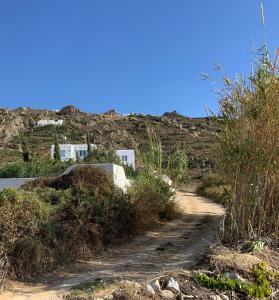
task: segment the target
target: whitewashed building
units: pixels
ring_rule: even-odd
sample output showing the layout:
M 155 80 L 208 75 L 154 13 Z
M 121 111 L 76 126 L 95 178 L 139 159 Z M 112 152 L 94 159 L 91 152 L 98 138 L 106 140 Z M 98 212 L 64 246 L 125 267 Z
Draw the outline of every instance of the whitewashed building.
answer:
M 59 145 L 60 151 L 60 156 L 62 161 L 72 160 L 76 162 L 77 158 L 82 159 L 86 158 L 88 155 L 88 145 L 86 144 L 61 144 Z M 51 147 L 51 157 L 54 158 L 54 151 L 55 147 L 53 144 Z M 97 148 L 96 145 L 92 144 L 91 145 L 92 149 Z
M 63 120 L 59 120 L 55 119 L 57 120 L 45 119 L 41 119 L 43 120 L 39 120 L 37 124 L 40 127 L 51 125 L 58 126 L 62 126 L 63 124 Z
M 116 150 L 116 153 L 117 155 L 120 159 L 123 164 L 126 165 L 131 166 L 135 171 L 135 151 L 132 149 L 123 149 L 121 150 Z
M 59 145 L 60 151 L 60 156 L 62 161 L 72 160 L 76 162 L 77 158 L 78 158 L 82 160 L 88 156 L 88 145 L 86 144 L 61 144 Z M 132 149 L 123 149 L 119 150 L 116 150 L 116 154 L 124 165 L 126 165 L 131 166 L 134 170 L 135 168 L 135 151 Z M 54 158 L 54 150 L 55 146 L 53 144 L 51 147 L 51 157 Z M 91 144 L 91 147 L 96 149 L 98 147 L 94 144 Z

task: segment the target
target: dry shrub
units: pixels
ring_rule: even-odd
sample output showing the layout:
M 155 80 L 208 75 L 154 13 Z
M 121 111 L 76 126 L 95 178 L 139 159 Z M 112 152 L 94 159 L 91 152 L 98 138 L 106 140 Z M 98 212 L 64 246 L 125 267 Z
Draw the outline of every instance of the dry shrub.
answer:
M 99 169 L 83 167 L 73 171 L 68 175 L 53 179 L 38 180 L 24 188 L 28 190 L 18 190 L 6 189 L 0 193 L 0 245 L 3 244 L 10 262 L 9 276 L 20 277 L 34 275 L 39 272 L 49 270 L 71 259 L 82 258 L 89 256 L 102 246 L 130 236 L 136 232 L 135 219 L 135 210 L 129 195 L 124 194 L 113 186 L 108 176 Z
M 135 226 L 134 215 L 135 215 L 133 206 L 129 197 L 118 190 L 114 190 L 112 194 L 108 196 L 104 196 L 100 194 L 84 192 L 85 191 L 73 191 L 72 194 L 71 199 L 60 206 L 55 215 L 55 223 L 59 225 L 58 229 L 63 236 L 64 243 L 76 245 L 74 248 L 68 250 L 72 252 L 77 251 L 74 255 L 81 256 L 77 253 L 85 252 L 83 250 L 87 249 L 88 254 L 105 244 L 111 243 L 118 239 L 122 239 L 136 232 Z
M 247 276 L 251 273 L 252 267 L 257 264 L 262 262 L 262 259 L 257 256 L 247 253 L 242 253 L 236 250 L 230 250 L 224 247 L 218 247 L 212 250 L 212 254 L 210 257 L 210 265 L 218 274 L 222 274 L 227 272 L 231 272 Z
M 40 231 L 40 227 L 47 219 L 49 215 L 49 210 L 47 205 L 37 199 L 36 195 L 29 192 L 18 191 L 11 189 L 7 189 L 0 192 L 0 243 L 6 251 L 10 264 L 10 274 L 13 274 L 17 276 L 22 276 L 28 267 L 28 272 L 33 270 L 33 268 L 38 269 L 42 263 L 43 257 L 40 243 L 36 238 Z M 21 263 L 23 259 L 25 263 Z
M 107 173 L 100 169 L 92 166 L 76 166 L 70 173 L 66 175 L 60 176 L 54 179 L 39 179 L 28 184 L 27 188 L 42 187 L 46 186 L 58 190 L 65 190 L 70 188 L 74 188 L 78 189 L 82 188 L 91 191 L 95 190 L 98 194 L 99 193 L 103 195 L 107 195 L 113 192 L 114 188 L 113 183 Z
M 3 289 L 7 278 L 9 267 L 9 261 L 7 256 L 7 252 L 1 244 L 0 245 L 0 295 Z
M 265 52 L 258 69 L 249 79 L 247 83 L 243 80 L 232 83 L 226 78 L 226 93 L 220 102 L 221 110 L 221 132 L 219 136 L 219 165 L 226 177 L 231 179 L 233 188 L 231 201 L 228 206 L 225 222 L 224 237 L 227 242 L 234 244 L 247 239 L 257 240 L 261 238 L 270 238 L 276 246 L 279 242 L 279 147 L 279 74 L 275 64 L 271 64 Z
M 144 295 L 145 293 L 145 291 L 142 285 L 136 282 L 128 281 L 129 280 L 125 280 L 123 281 L 122 281 L 117 289 L 112 293 L 113 297 L 113 299 L 118 300 L 140 300 L 149 299 L 149 297 Z

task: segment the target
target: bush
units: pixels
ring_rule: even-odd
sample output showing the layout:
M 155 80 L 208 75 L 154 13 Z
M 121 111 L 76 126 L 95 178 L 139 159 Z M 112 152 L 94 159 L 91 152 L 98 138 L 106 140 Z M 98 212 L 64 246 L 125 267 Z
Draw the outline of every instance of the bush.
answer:
M 227 206 L 231 198 L 231 187 L 223 177 L 217 174 L 209 174 L 204 177 L 203 177 L 201 185 L 197 188 L 197 194 L 206 197 L 215 201 L 225 206 Z
M 42 269 L 43 261 L 43 248 L 40 242 L 37 238 L 39 234 L 41 226 L 48 220 L 49 214 L 49 210 L 48 206 L 37 198 L 35 194 L 24 191 L 18 191 L 11 189 L 6 189 L 0 192 L 0 243 L 6 250 L 11 266 L 10 273 L 21 276 L 26 272 L 28 273 L 34 270 Z
M 59 175 L 68 168 L 71 164 L 71 162 L 64 162 L 52 160 L 47 160 L 39 161 L 35 160 L 31 162 L 19 162 L 8 164 L 0 168 L 0 178 L 28 178 L 44 176 L 55 176 Z
M 146 172 L 141 172 L 133 184 L 129 191 L 131 195 L 133 202 L 135 206 L 136 216 L 136 223 L 138 228 L 142 230 L 147 228 L 153 225 L 157 222 L 159 217 L 167 217 L 172 218 L 175 214 L 175 208 L 174 193 L 168 184 L 158 177 Z
M 24 187 L 24 190 L 17 191 L 8 189 L 3 191 L 0 198 L 2 204 L 0 214 L 1 219 L 0 223 L 2 242 L 7 250 L 11 265 L 10 272 L 19 277 L 50 269 L 70 259 L 83 258 L 90 255 L 103 246 L 136 233 L 135 218 L 135 210 L 130 198 L 112 185 L 110 178 L 102 170 L 91 167 L 77 167 L 67 175 L 53 179 L 38 179 Z M 9 218 L 10 214 L 14 214 L 15 218 Z M 41 212 L 40 208 L 45 209 Z
M 103 195 L 107 195 L 112 193 L 114 189 L 113 183 L 110 177 L 101 169 L 90 166 L 76 166 L 69 174 L 65 175 L 52 179 L 46 181 L 47 186 L 58 190 L 61 189 L 67 189 L 71 188 L 76 189 L 84 189 L 90 191 L 95 191 L 95 193 L 99 193 Z
M 69 174 L 56 178 L 41 178 L 30 183 L 21 190 L 6 189 L 0 192 L 0 245 L 4 247 L 10 265 L 9 270 L 10 276 L 20 277 L 34 275 L 40 272 L 49 270 L 69 260 L 90 256 L 98 249 L 113 242 L 124 239 L 153 224 L 158 220 L 160 215 L 164 217 L 172 217 L 175 211 L 174 207 L 173 194 L 169 186 L 160 179 L 144 173 L 139 176 L 131 189 L 130 194 L 126 194 L 114 187 L 109 177 L 104 171 L 92 167 L 80 166 L 72 170 Z
M 121 160 L 120 159 L 116 154 L 116 153 L 115 149 L 111 148 L 107 150 L 102 146 L 98 146 L 98 148 L 91 149 L 91 153 L 86 159 L 85 157 L 85 161 L 92 164 L 101 163 L 110 163 L 121 164 Z
M 63 239 L 62 243 L 71 244 L 75 245 L 75 249 L 69 249 L 71 256 L 84 256 L 93 252 L 104 244 L 108 244 L 136 233 L 134 213 L 134 208 L 128 196 L 117 190 L 115 190 L 108 196 L 97 194 L 93 192 L 89 193 L 83 190 L 76 190 L 72 192 L 70 200 L 60 206 L 55 215 L 56 224 L 59 224 L 59 229 L 63 235 Z

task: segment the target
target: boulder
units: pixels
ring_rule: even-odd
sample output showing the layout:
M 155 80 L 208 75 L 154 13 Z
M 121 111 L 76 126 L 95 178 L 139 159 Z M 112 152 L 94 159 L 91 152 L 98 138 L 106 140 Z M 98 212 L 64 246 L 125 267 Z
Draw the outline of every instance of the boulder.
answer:
M 179 296 L 179 300 L 194 299 L 195 299 L 195 296 L 191 295 L 186 295 L 181 293 Z
M 178 283 L 172 276 L 168 281 L 166 288 L 166 289 L 171 291 L 175 293 L 180 293 L 180 288 Z
M 175 297 L 175 295 L 172 291 L 168 290 L 162 290 L 161 295 L 163 299 L 174 299 Z
M 161 291 L 161 287 L 159 282 L 158 279 L 155 279 L 150 282 L 149 283 L 151 287 L 152 287 L 155 292 L 156 293 L 160 293 Z
M 209 300 L 229 300 L 229 297 L 226 295 L 210 295 Z
M 146 286 L 146 290 L 149 296 L 154 296 L 156 293 L 150 284 L 147 284 Z

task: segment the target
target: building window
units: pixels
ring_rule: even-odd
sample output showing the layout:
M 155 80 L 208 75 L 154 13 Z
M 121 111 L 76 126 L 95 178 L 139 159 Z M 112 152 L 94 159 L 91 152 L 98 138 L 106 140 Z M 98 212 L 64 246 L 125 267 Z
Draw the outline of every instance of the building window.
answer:
M 87 157 L 88 154 L 86 153 L 88 153 L 87 150 L 78 150 L 77 153 L 78 151 L 78 155 L 80 158 L 84 158 Z
M 121 159 L 123 163 L 127 163 L 128 161 L 128 156 L 126 155 L 121 155 Z
M 65 158 L 66 155 L 66 151 L 64 150 L 60 150 L 60 154 L 61 158 Z

